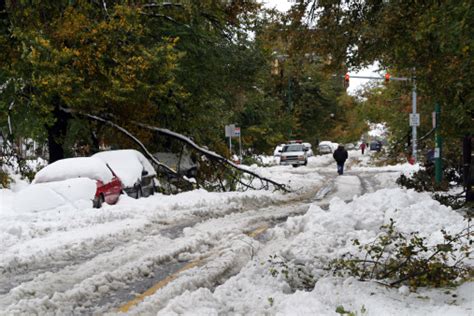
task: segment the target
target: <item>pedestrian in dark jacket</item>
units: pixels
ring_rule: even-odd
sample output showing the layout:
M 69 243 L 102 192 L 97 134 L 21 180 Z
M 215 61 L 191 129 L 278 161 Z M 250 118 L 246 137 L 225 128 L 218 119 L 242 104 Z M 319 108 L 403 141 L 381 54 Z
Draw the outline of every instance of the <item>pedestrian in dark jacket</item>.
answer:
M 342 175 L 344 170 L 344 164 L 348 157 L 348 153 L 342 145 L 339 145 L 335 152 L 333 153 L 333 157 L 336 161 L 337 165 L 337 171 L 339 175 Z

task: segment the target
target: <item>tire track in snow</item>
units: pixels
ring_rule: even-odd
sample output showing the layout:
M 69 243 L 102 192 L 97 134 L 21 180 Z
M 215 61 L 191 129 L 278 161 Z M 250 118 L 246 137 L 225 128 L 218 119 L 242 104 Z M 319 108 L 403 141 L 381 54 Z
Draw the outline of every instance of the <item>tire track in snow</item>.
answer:
M 109 236 L 102 241 L 93 240 L 74 253 L 64 257 L 62 261 L 55 262 L 54 254 L 46 254 L 41 258 L 31 257 L 31 265 L 25 263 L 21 268 L 13 262 L 10 270 L 4 268 L 1 278 L 3 288 L 8 288 L 0 297 L 0 309 L 7 306 L 13 310 L 28 313 L 37 309 L 43 312 L 52 312 L 44 304 L 52 305 L 55 301 L 59 307 L 68 300 L 71 310 L 78 310 L 96 313 L 98 305 L 104 304 L 102 311 L 106 310 L 117 300 L 113 296 L 114 292 L 118 293 L 130 284 L 137 284 L 137 280 L 148 280 L 155 270 L 167 265 L 180 264 L 180 255 L 184 253 L 192 257 L 192 251 L 202 252 L 199 248 L 206 243 L 210 236 L 205 236 L 199 240 L 199 245 L 185 245 L 165 255 L 158 254 L 146 256 L 151 252 L 147 249 L 161 241 L 167 244 L 171 244 L 178 238 L 182 237 L 185 228 L 231 216 L 236 216 L 250 211 L 261 210 L 259 204 L 270 205 L 280 203 L 282 209 L 315 193 L 307 192 L 287 201 L 277 202 L 266 200 L 260 201 L 250 200 L 242 204 L 241 207 L 229 206 L 217 212 L 204 208 L 192 210 L 186 217 L 189 221 L 185 224 L 181 222 L 174 225 L 166 225 L 166 222 L 158 221 L 154 225 L 146 226 L 139 232 L 132 235 L 116 236 Z M 137 267 L 127 275 L 128 280 L 121 280 L 119 276 L 125 274 L 119 270 L 126 265 Z M 81 256 L 89 246 L 95 250 L 87 256 Z M 51 286 L 38 290 L 43 282 L 54 282 Z M 272 215 L 271 218 L 288 216 L 287 211 L 280 215 Z M 111 243 L 102 248 L 98 243 L 107 241 Z M 64 249 L 57 249 L 59 257 Z M 134 252 L 128 253 L 130 248 L 138 250 Z M 10 277 L 16 274 L 16 278 L 12 281 Z M 231 264 L 225 270 L 232 270 Z M 104 299 L 105 293 L 111 298 Z M 54 263 L 48 267 L 47 262 Z M 90 290 L 84 292 L 85 287 Z M 48 303 L 44 300 L 46 296 Z

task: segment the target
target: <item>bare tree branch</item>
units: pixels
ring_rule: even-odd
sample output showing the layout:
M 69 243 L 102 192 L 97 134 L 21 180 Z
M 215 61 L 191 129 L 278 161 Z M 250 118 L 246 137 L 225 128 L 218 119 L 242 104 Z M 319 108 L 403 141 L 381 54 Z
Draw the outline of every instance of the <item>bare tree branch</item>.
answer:
M 209 159 L 225 166 L 251 176 L 251 179 L 256 178 L 263 182 L 269 183 L 273 185 L 275 189 L 284 191 L 285 192 L 291 192 L 285 185 L 259 175 L 252 171 L 243 168 L 237 165 L 233 162 L 214 152 L 208 150 L 199 146 L 189 138 L 181 134 L 165 129 L 152 126 L 138 122 L 132 121 L 131 123 L 135 124 L 140 127 L 153 131 L 157 133 L 177 140 L 188 145 L 205 156 Z M 152 155 L 141 141 L 128 131 L 126 129 L 111 121 L 94 115 L 82 113 L 70 109 L 62 108 L 61 106 L 60 110 L 72 114 L 76 114 L 87 118 L 105 123 L 120 131 L 137 143 L 146 155 L 161 168 L 181 179 L 183 179 L 190 184 L 192 183 L 176 171 L 168 166 L 161 163 L 157 158 Z M 248 188 L 255 188 L 250 184 L 245 184 L 240 180 L 237 181 Z M 262 186 L 262 188 L 268 189 L 268 186 Z
M 160 128 L 137 122 L 133 122 L 141 127 L 157 132 L 159 134 L 174 138 L 180 141 L 185 143 L 199 152 L 200 152 L 210 159 L 223 164 L 229 166 L 246 174 L 248 174 L 268 183 L 270 183 L 277 189 L 287 192 L 291 191 L 284 185 L 276 182 L 251 171 L 243 168 L 237 165 L 231 161 L 216 153 L 208 150 L 199 146 L 193 141 L 189 138 L 181 134 L 168 130 L 169 129 Z
M 183 8 L 183 5 L 178 3 L 166 2 L 162 2 L 164 3 L 152 3 L 144 4 L 143 7 L 146 8 L 157 8 L 170 7 Z
M 67 113 L 80 115 L 81 116 L 104 123 L 113 127 L 117 129 L 126 135 L 139 145 L 140 147 L 149 158 L 161 168 L 174 175 L 178 177 L 181 177 L 177 172 L 168 166 L 160 162 L 157 158 L 152 155 L 140 140 L 139 140 L 132 134 L 124 128 L 110 121 L 94 115 L 81 113 L 65 108 L 61 108 L 61 110 Z

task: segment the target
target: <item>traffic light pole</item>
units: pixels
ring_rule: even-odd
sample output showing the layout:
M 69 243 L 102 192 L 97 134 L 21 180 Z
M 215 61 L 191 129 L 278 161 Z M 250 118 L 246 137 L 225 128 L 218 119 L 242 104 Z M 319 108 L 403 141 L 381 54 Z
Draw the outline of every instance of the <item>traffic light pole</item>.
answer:
M 347 73 L 344 77 L 345 81 L 348 82 L 349 78 L 366 79 L 375 80 L 379 80 L 392 81 L 390 80 L 399 81 L 412 81 L 413 85 L 412 92 L 412 115 L 413 117 L 417 116 L 417 97 L 416 82 L 415 78 L 401 77 L 392 77 L 387 74 L 383 77 L 367 76 L 359 76 L 355 75 L 350 77 Z M 417 127 L 419 122 L 410 122 L 412 129 L 412 157 L 415 163 L 417 160 Z

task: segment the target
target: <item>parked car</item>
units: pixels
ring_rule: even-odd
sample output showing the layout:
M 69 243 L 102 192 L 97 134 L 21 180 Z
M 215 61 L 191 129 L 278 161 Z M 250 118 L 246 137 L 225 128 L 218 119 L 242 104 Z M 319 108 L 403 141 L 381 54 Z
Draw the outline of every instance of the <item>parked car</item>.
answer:
M 312 145 L 309 143 L 306 142 L 302 143 L 305 147 L 307 150 L 307 156 L 310 157 L 314 155 L 312 148 Z
M 170 167 L 175 170 L 181 175 L 183 175 L 189 178 L 193 178 L 197 176 L 198 168 L 198 164 L 195 158 L 191 156 L 192 155 L 185 151 L 181 154 L 170 152 L 157 152 L 152 155 L 157 158 L 160 162 Z
M 337 143 L 334 143 L 330 141 L 321 141 L 318 145 L 318 153 L 321 154 L 326 154 L 334 152 L 338 145 Z
M 156 192 L 156 172 L 151 164 L 142 153 L 136 150 L 128 149 L 123 150 L 117 150 L 105 151 L 94 154 L 93 157 L 100 159 L 111 167 L 115 172 L 122 182 L 123 186 L 123 191 L 129 196 L 136 198 L 145 197 L 152 195 Z
M 286 145 L 284 144 L 280 144 L 276 146 L 274 150 L 274 157 L 279 157 L 281 156 L 281 152 L 283 148 Z
M 371 142 L 369 147 L 371 151 L 380 151 L 382 147 L 382 142 L 378 141 L 375 141 Z
M 59 201 L 73 203 L 78 200 L 84 199 L 88 199 L 92 201 L 95 208 L 100 208 L 104 202 L 111 204 L 115 204 L 118 200 L 122 190 L 122 183 L 113 170 L 105 163 L 101 160 L 93 157 L 83 157 L 79 158 L 71 158 L 59 160 L 46 166 L 37 173 L 31 185 L 27 189 L 30 195 L 35 193 L 45 207 L 39 207 L 39 210 L 58 206 Z M 44 195 L 50 195 L 49 199 Z M 57 196 L 61 197 L 58 200 Z
M 352 143 L 348 143 L 344 145 L 344 148 L 347 150 L 353 150 L 355 149 L 355 145 Z
M 292 144 L 288 144 L 284 146 L 281 152 L 280 161 L 280 165 L 291 165 L 294 167 L 301 165 L 307 165 L 308 158 L 307 154 L 308 150 L 303 144 L 299 143 L 294 143 Z

